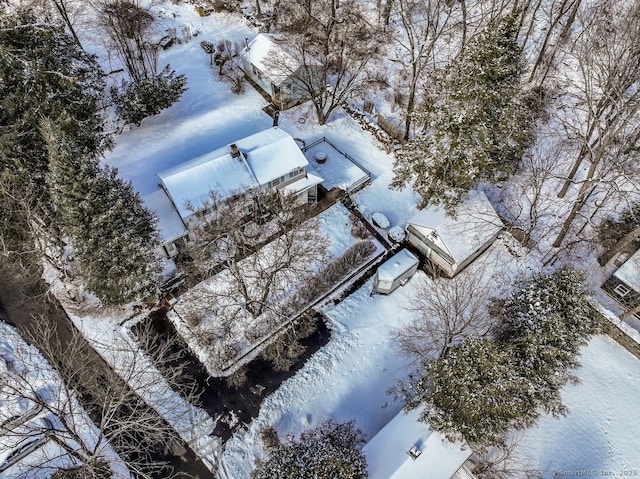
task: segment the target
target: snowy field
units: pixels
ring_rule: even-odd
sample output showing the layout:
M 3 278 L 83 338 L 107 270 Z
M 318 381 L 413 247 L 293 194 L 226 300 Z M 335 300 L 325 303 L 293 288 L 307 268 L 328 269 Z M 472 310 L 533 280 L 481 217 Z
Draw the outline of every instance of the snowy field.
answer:
M 559 420 L 544 416 L 537 426 L 525 432 L 519 445 L 522 455 L 529 457 L 529 465 L 547 478 L 562 476 L 616 477 L 637 476 L 640 472 L 640 410 L 637 406 L 640 395 L 640 361 L 607 336 L 598 336 L 582 349 L 580 360 L 583 366 L 576 372 L 581 384 L 566 386 L 561 395 L 570 412 L 568 416 Z

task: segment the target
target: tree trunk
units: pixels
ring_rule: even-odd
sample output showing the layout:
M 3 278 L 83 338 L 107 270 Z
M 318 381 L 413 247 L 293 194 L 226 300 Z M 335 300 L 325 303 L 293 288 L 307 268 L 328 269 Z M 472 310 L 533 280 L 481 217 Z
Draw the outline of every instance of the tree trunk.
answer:
M 389 25 L 390 16 L 393 4 L 393 0 L 386 0 L 385 5 L 383 12 L 383 23 L 385 27 Z
M 629 245 L 640 238 L 640 225 L 638 225 L 620 239 L 613 245 L 602 254 L 598 258 L 598 263 L 602 266 L 606 265 L 610 260 L 620 252 L 628 248 Z
M 415 104 L 415 99 L 417 82 L 418 78 L 417 79 L 418 74 L 416 62 L 420 61 L 419 58 L 414 60 L 412 64 L 412 72 L 411 81 L 409 87 L 409 91 L 407 105 L 407 113 L 405 123 L 404 139 L 409 140 L 410 131 L 412 119 L 412 115 L 414 110 Z
M 534 77 L 537 70 L 545 59 L 545 57 L 549 43 L 559 23 L 563 16 L 566 5 L 569 0 L 563 0 L 563 1 L 559 9 L 560 11 L 558 15 L 555 19 L 552 18 L 536 60 L 533 67 L 532 67 L 528 82 L 531 83 Z
M 553 248 L 558 248 L 562 243 L 572 224 L 578 214 L 585 204 L 589 196 L 587 192 L 590 186 L 594 183 L 593 178 L 601 156 L 596 160 L 594 160 L 590 166 L 587 176 L 584 182 L 569 214 L 565 221 L 559 234 L 553 244 Z

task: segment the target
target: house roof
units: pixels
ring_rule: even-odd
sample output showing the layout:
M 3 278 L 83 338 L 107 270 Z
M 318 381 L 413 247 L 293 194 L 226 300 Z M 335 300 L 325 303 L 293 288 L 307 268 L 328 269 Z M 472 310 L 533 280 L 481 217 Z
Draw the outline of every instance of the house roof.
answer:
M 241 55 L 250 63 L 255 66 L 268 78 L 276 85 L 280 84 L 289 77 L 291 73 L 296 71 L 301 64 L 276 38 L 271 35 L 260 33 L 241 51 Z
M 615 277 L 637 292 L 640 292 L 640 250 L 629 257 L 621 267 L 612 274 Z
M 289 184 L 282 188 L 286 193 L 296 194 L 302 192 L 322 183 L 323 179 L 316 175 L 307 172 L 306 176 L 299 179 Z
M 241 154 L 234 158 L 231 154 L 230 145 L 218 149 L 159 173 L 158 176 L 174 203 L 183 219 L 193 213 L 187 206 L 190 202 L 196 210 L 201 208 L 211 192 L 215 192 L 223 199 L 228 198 L 241 191 L 265 185 L 270 181 L 284 175 L 297 168 L 306 166 L 308 162 L 291 136 L 275 126 L 235 142 Z
M 164 190 L 159 189 L 143 198 L 145 205 L 157 216 L 157 229 L 160 235 L 162 243 L 168 243 L 187 234 L 188 232 L 178 212 Z
M 308 161 L 293 138 L 281 129 L 274 127 L 238 141 L 237 146 L 246 155 L 246 160 L 258 183 L 263 185 L 294 170 L 308 165 Z
M 386 280 L 391 282 L 410 269 L 419 263 L 419 260 L 411 253 L 407 249 L 403 249 L 383 263 L 377 270 L 377 275 L 380 280 Z
M 453 443 L 446 440 L 437 432 L 433 431 L 425 424 L 418 421 L 420 409 L 414 409 L 407 414 L 400 412 L 366 444 L 363 450 L 368 464 L 369 479 L 450 479 L 472 454 L 471 448 L 466 444 L 459 442 Z M 414 460 L 407 452 L 415 446 L 420 451 L 420 455 Z
M 471 190 L 467 199 L 458 207 L 456 218 L 450 216 L 441 206 L 434 206 L 423 209 L 406 222 L 442 249 L 450 253 L 456 262 L 460 263 L 473 254 L 476 250 L 489 241 L 503 228 L 503 224 L 484 193 L 480 191 Z

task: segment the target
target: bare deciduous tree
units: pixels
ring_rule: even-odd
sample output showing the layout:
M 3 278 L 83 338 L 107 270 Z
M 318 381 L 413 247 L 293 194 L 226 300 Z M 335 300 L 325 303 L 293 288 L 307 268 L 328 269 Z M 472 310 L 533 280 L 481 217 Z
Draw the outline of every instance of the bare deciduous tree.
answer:
M 21 365 L 7 368 L 8 375 L 0 384 L 0 391 L 5 405 L 25 403 L 33 410 L 41 411 L 46 420 L 27 422 L 26 426 L 12 430 L 22 442 L 32 438 L 43 438 L 56 444 L 56 457 L 44 456 L 24 473 L 29 478 L 38 470 L 55 470 L 63 461 L 68 467 L 79 468 L 90 477 L 112 477 L 100 475 L 111 469 L 119 478 L 123 468 L 117 464 L 123 459 L 130 471 L 140 478 L 151 478 L 161 471 L 163 476 L 170 473 L 166 463 L 158 460 L 154 453 L 173 445 L 177 438 L 173 429 L 134 392 L 125 382 L 135 383 L 137 388 L 153 388 L 157 384 L 134 364 L 127 368 L 124 378 L 119 377 L 103 364 L 96 354 L 89 351 L 88 344 L 73 327 L 69 338 L 61 340 L 54 325 L 45 317 L 35 318 L 29 340 L 38 347 L 42 356 L 36 354 L 32 348 L 18 348 L 14 353 Z M 156 363 L 162 367 L 169 383 L 177 384 L 182 378 L 182 369 L 175 360 L 180 356 L 170 341 L 160 344 L 153 336 L 150 328 L 143 329 L 143 337 L 157 345 L 154 354 Z M 57 373 L 41 374 L 43 357 L 50 364 L 55 365 Z M 193 388 L 181 384 L 182 393 L 193 401 L 197 398 Z M 88 423 L 86 414 L 82 414 L 81 403 L 96 427 Z M 109 451 L 109 444 L 119 454 L 119 458 Z
M 102 18 L 102 23 L 113 46 L 116 50 L 124 67 L 132 80 L 137 83 L 143 80 L 152 78 L 157 74 L 158 51 L 157 45 L 153 43 L 150 34 L 154 21 L 154 17 L 148 7 L 144 7 L 136 0 L 98 0 L 98 8 Z
M 327 255 L 327 241 L 320 232 L 317 218 L 307 219 L 306 206 L 297 204 L 295 195 L 284 195 L 277 191 L 257 189 L 237 195 L 233 198 L 223 201 L 214 194 L 197 214 L 197 220 L 192 228 L 195 238 L 188 246 L 188 252 L 202 277 L 208 276 L 218 267 L 224 267 L 228 276 L 228 288 L 220 288 L 214 293 L 221 310 L 236 310 L 239 305 L 256 318 L 277 303 L 280 296 L 312 274 L 315 264 L 320 264 Z
M 284 11 L 277 14 L 282 29 L 292 33 L 292 47 L 290 52 L 295 62 L 286 61 L 276 56 L 269 61 L 273 69 L 291 77 L 311 99 L 319 124 L 325 124 L 336 109 L 356 93 L 375 86 L 375 80 L 371 78 L 367 69 L 373 57 L 380 53 L 385 36 L 381 28 L 377 25 L 370 23 L 360 3 L 354 0 L 330 0 L 326 2 L 309 2 L 305 8 L 281 1 L 280 8 Z
M 542 24 L 545 25 L 545 32 L 539 45 L 534 46 L 533 51 L 535 58 L 531 58 L 532 65 L 528 81 L 531 82 L 539 78 L 539 84 L 543 83 L 556 62 L 559 54 L 566 45 L 570 38 L 571 29 L 576 19 L 582 0 L 554 0 L 550 2 L 545 2 L 538 0 L 534 5 L 527 9 L 526 15 L 529 22 L 523 43 L 526 47 L 528 42 L 533 40 L 535 27 L 543 20 Z
M 619 179 L 637 178 L 636 164 L 640 138 L 640 90 L 637 85 L 640 74 L 640 6 L 623 2 L 614 2 L 606 9 L 589 10 L 579 17 L 585 29 L 575 43 L 574 54 L 578 67 L 578 76 L 573 93 L 573 101 L 561 111 L 562 122 L 579 149 L 576 159 L 558 195 L 562 199 L 574 183 L 579 185 L 577 195 L 554 243 L 554 247 L 560 246 L 576 218 L 583 214 L 583 207 L 601 192 L 600 184 L 606 184 L 609 191 L 615 189 L 613 185 Z M 588 166 L 586 173 L 578 177 L 586 162 Z
M 445 357 L 450 346 L 470 335 L 484 336 L 492 330 L 493 323 L 487 311 L 487 303 L 491 294 L 490 286 L 483 281 L 482 276 L 466 268 L 453 279 L 421 277 L 415 295 L 411 298 L 409 310 L 414 314 L 411 322 L 395 332 L 395 340 L 403 353 L 412 360 L 418 363 L 434 357 Z
M 452 2 L 441 0 L 396 0 L 394 5 L 397 15 L 398 31 L 394 33 L 394 38 L 400 48 L 402 55 L 401 61 L 409 72 L 407 102 L 404 136 L 405 140 L 409 139 L 412 118 L 420 79 L 422 78 L 429 63 L 434 62 L 435 47 L 438 42 L 449 29 L 453 9 Z

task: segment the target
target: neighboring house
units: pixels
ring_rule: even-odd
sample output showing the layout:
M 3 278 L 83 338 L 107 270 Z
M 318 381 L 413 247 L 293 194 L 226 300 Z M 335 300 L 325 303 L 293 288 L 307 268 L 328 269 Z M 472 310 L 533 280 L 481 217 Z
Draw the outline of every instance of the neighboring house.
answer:
M 431 207 L 421 210 L 406 222 L 407 241 L 442 270 L 447 277 L 452 277 L 475 259 L 491 245 L 503 228 L 503 224 L 483 192 L 477 191 L 471 191 L 467 199 L 459 207 L 455 218 L 446 213 L 442 207 Z
M 457 472 L 460 478 L 470 479 L 474 477 L 464 465 L 473 452 L 468 445 L 460 442 L 453 443 L 446 440 L 440 433 L 433 431 L 425 424 L 418 421 L 420 410 L 415 409 L 406 414 L 402 411 L 398 414 L 363 447 L 363 451 L 366 457 L 369 479 L 451 479 Z
M 604 284 L 603 288 L 613 296 L 617 301 L 626 306 L 635 306 L 640 298 L 640 251 L 637 251 L 626 260 L 612 275 Z
M 271 35 L 260 33 L 240 52 L 243 60 L 245 75 L 251 80 L 269 97 L 271 102 L 278 108 L 283 110 L 311 99 L 310 91 L 320 91 L 322 75 L 322 66 L 318 63 L 309 61 L 309 64 L 303 64 L 287 49 L 285 45 Z
M 212 192 L 221 200 L 227 200 L 245 191 L 261 187 L 286 192 L 289 197 L 301 203 L 317 201 L 317 187 L 323 179 L 307 171 L 308 161 L 292 137 L 278 127 L 272 127 L 159 173 L 161 189 L 146 197 L 145 201 L 158 217 L 158 229 L 162 238 L 164 251 L 169 258 L 177 254 L 176 245 L 187 236 L 190 224 L 194 219 L 196 212 L 201 211 Z

